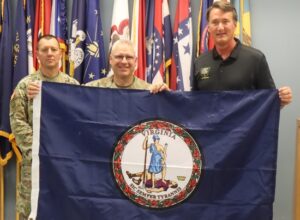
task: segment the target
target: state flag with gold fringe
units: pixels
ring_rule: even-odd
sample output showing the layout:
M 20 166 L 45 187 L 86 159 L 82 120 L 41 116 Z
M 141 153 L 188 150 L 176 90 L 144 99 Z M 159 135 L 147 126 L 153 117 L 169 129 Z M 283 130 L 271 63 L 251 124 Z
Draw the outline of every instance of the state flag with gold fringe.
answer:
M 259 220 L 272 220 L 275 188 L 278 130 L 280 106 L 277 90 L 210 92 L 166 92 L 154 95 L 147 91 L 110 89 L 58 84 L 43 82 L 41 94 L 34 101 L 33 145 L 32 208 L 31 218 L 36 219 L 50 219 L 63 220 L 68 219 L 77 220 L 88 219 L 92 220 L 103 219 L 162 219 L 166 220 L 193 219 L 205 220 L 212 219 L 224 220 L 228 219 Z

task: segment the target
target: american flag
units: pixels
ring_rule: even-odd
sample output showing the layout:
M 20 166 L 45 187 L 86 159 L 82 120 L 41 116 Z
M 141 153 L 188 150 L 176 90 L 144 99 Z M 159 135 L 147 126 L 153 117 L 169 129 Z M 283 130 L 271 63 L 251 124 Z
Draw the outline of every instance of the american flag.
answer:
M 56 36 L 59 42 L 62 53 L 61 68 L 63 72 L 66 72 L 66 61 L 67 53 L 68 51 L 66 42 L 68 37 L 67 28 L 67 17 L 65 4 L 66 4 L 65 0 L 53 0 L 52 3 L 51 19 L 50 28 L 50 34 Z

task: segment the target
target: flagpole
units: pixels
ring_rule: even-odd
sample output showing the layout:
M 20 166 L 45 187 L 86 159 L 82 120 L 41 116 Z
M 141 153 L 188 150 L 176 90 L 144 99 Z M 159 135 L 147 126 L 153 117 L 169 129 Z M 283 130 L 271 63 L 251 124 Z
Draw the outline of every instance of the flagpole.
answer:
M 18 186 L 20 182 L 20 177 L 21 161 L 23 160 L 19 160 L 17 157 L 16 162 L 16 202 L 17 200 L 18 190 Z M 19 220 L 20 216 L 18 212 L 16 210 L 16 220 Z
M 20 182 L 20 172 L 22 159 L 22 155 L 16 143 L 15 138 L 13 134 L 11 134 L 9 138 L 9 140 L 11 143 L 13 151 L 16 157 L 16 189 L 16 202 L 17 200 L 18 190 L 18 186 Z M 17 220 L 19 220 L 19 214 L 16 209 L 15 213 L 16 219 Z
M 294 193 L 294 220 L 300 220 L 300 173 L 299 175 L 300 169 L 300 117 L 297 121 L 297 129 L 296 134 L 297 132 L 296 143 L 296 157 L 295 174 Z
M 4 174 L 3 176 L 4 171 L 3 166 L 0 166 L 0 211 L 1 209 L 0 214 L 1 212 L 0 216 L 0 220 L 4 220 Z

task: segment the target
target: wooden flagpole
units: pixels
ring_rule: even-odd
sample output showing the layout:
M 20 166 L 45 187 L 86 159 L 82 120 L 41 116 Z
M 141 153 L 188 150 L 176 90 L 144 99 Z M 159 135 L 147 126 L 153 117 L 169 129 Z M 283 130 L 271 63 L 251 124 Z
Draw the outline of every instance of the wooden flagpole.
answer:
M 297 121 L 296 147 L 296 156 L 295 161 L 296 159 L 295 166 L 295 173 L 294 198 L 294 220 L 300 220 L 300 117 Z
M 20 182 L 20 175 L 21 161 L 20 162 L 17 158 L 16 163 L 16 202 L 17 200 L 18 190 L 18 186 Z M 16 220 L 19 220 L 20 217 L 18 212 L 17 211 L 16 209 Z
M 4 170 L 3 166 L 0 166 L 0 220 L 4 220 Z

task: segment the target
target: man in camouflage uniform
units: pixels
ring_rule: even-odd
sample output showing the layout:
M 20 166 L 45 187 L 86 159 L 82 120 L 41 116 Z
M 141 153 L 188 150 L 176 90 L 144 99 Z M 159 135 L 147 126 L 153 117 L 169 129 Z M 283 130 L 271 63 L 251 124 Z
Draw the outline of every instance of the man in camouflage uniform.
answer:
M 11 112 L 10 114 L 12 130 L 15 135 L 17 143 L 22 151 L 23 157 L 21 179 L 21 183 L 19 189 L 19 195 L 17 203 L 17 210 L 24 216 L 28 216 L 30 212 L 31 172 L 30 174 L 31 164 L 32 125 L 32 98 L 38 94 L 40 90 L 40 85 L 32 81 L 36 80 L 62 82 L 77 84 L 75 80 L 66 75 L 61 73 L 52 75 L 53 77 L 44 76 L 44 69 L 47 63 L 45 61 L 43 66 L 40 58 L 41 66 L 41 70 L 31 75 L 24 78 L 17 87 L 11 102 Z M 134 72 L 137 61 L 132 42 L 128 40 L 119 40 L 112 47 L 110 58 L 110 63 L 114 73 L 114 75 L 87 83 L 86 85 L 91 87 L 114 88 L 133 89 L 150 90 L 151 93 L 156 93 L 162 91 L 169 90 L 166 84 L 162 83 L 154 84 L 150 84 L 134 76 Z M 52 80 L 57 78 L 61 78 L 58 80 Z M 57 65 L 56 74 L 58 71 L 58 67 Z M 28 122 L 26 119 L 28 116 Z
M 132 89 L 150 90 L 151 93 L 155 93 L 160 92 L 166 90 L 170 90 L 165 83 L 150 84 L 142 80 L 135 76 L 134 77 L 134 72 L 137 64 L 137 60 L 132 42 L 128 40 L 118 40 L 113 44 L 109 60 L 112 69 L 114 74 L 111 76 L 90 82 L 84 85 L 89 86 L 107 88 Z
M 37 81 L 45 81 L 72 84 L 79 84 L 77 81 L 66 74 L 59 71 L 59 62 L 61 58 L 61 51 L 59 47 L 59 43 L 55 37 L 51 35 L 45 35 L 39 39 L 37 47 L 37 57 L 40 64 L 40 69 L 34 73 L 23 78 L 18 84 L 11 98 L 10 105 L 10 118 L 11 128 L 16 140 L 16 142 L 20 149 L 22 154 L 21 173 L 21 178 L 17 193 L 17 210 L 20 214 L 20 219 L 28 219 L 31 207 L 30 205 L 31 193 L 31 168 L 32 158 L 31 154 L 32 150 L 32 128 L 33 100 L 31 95 L 32 91 L 36 94 L 40 89 L 40 85 Z M 27 90 L 29 86 L 32 90 Z

